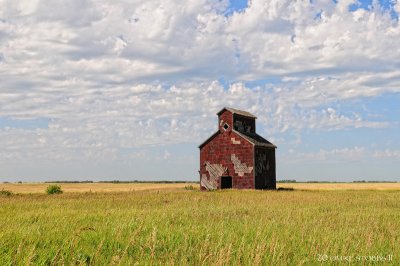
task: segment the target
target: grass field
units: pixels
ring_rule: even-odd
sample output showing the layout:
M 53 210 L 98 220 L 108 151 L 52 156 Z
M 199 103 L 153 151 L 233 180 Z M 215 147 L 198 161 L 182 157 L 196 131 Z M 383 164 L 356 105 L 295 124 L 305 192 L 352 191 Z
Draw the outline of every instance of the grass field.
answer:
M 124 192 L 146 190 L 167 190 L 180 189 L 191 185 L 197 188 L 200 185 L 193 183 L 56 183 L 61 186 L 63 191 L 68 193 L 71 192 L 80 192 L 78 193 L 87 192 Z M 46 189 L 50 184 L 46 183 L 4 183 L 0 185 L 0 190 L 2 189 L 10 191 L 16 193 L 45 193 Z
M 64 192 L 124 192 L 146 190 L 167 190 L 182 189 L 189 185 L 199 189 L 199 184 L 195 183 L 56 183 L 61 186 Z M 400 183 L 278 183 L 276 187 L 287 188 L 292 188 L 298 190 L 400 190 Z M 30 193 L 45 193 L 48 183 L 0 183 L 0 190 L 4 189 L 12 192 L 25 194 Z
M 292 184 L 279 184 L 279 186 L 295 187 L 294 191 L 268 191 L 232 190 L 205 192 L 178 187 L 134 189 L 138 184 L 133 184 L 127 191 L 111 192 L 75 192 L 47 196 L 42 188 L 36 191 L 44 194 L 22 194 L 0 197 L 0 265 L 18 265 L 22 264 L 47 265 L 71 264 L 92 265 L 150 265 L 285 265 L 348 264 L 348 260 L 354 263 L 396 265 L 400 264 L 400 191 L 396 184 L 377 190 L 366 189 L 363 184 L 354 184 L 364 189 L 357 190 L 357 186 L 342 188 L 316 188 L 311 186 L 327 184 L 307 184 L 309 189 Z M 100 184 L 108 186 L 132 184 Z M 62 183 L 62 189 L 68 190 Z
M 293 188 L 299 190 L 400 190 L 400 183 L 278 183 L 276 187 Z

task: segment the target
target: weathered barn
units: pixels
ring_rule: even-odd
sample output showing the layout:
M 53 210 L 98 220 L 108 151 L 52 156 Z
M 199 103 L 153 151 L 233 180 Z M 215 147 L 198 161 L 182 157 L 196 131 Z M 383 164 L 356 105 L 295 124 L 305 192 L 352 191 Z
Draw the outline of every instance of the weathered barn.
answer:
M 218 114 L 218 131 L 215 133 L 199 146 L 200 152 L 200 183 L 201 189 L 222 189 L 226 188 L 249 189 L 276 189 L 276 173 L 275 152 L 276 146 L 256 133 L 256 116 L 244 111 L 225 107 Z

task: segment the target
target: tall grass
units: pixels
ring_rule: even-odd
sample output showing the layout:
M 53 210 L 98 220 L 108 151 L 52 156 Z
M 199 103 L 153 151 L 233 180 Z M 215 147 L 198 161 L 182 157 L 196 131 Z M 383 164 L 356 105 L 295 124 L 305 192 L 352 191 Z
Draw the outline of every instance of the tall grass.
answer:
M 234 190 L 207 192 L 183 189 L 178 191 L 141 191 L 137 192 L 64 194 L 54 197 L 47 195 L 15 195 L 0 198 L 0 265 L 38 264 L 43 265 L 73 264 L 90 265 L 131 265 L 137 263 L 141 265 L 268 265 L 317 264 L 323 254 L 329 263 L 337 263 L 340 258 L 335 256 L 382 256 L 393 255 L 392 264 L 400 263 L 400 191 L 238 191 Z

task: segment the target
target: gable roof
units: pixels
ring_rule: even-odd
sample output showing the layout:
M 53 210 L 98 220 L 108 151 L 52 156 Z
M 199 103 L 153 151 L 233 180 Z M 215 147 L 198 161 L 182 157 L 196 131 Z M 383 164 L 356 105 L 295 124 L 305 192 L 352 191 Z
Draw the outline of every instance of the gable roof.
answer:
M 202 143 L 197 147 L 201 149 L 205 144 L 206 144 L 216 137 L 220 132 L 219 130 L 216 132 L 207 139 Z
M 237 131 L 235 130 L 231 130 L 240 136 L 256 146 L 259 146 L 271 148 L 277 148 L 276 146 L 256 133 L 242 132 Z
M 219 115 L 224 111 L 226 110 L 234 114 L 242 115 L 243 116 L 252 118 L 256 119 L 257 117 L 254 115 L 246 111 L 243 111 L 241 110 L 228 107 L 224 107 L 224 108 L 220 110 L 220 111 L 216 114 Z
M 256 146 L 258 146 L 270 148 L 277 148 L 277 146 L 276 146 L 256 133 L 242 132 L 237 131 L 233 129 L 232 131 L 238 135 Z M 218 130 L 201 144 L 197 147 L 201 149 L 202 147 L 208 143 L 217 136 L 220 132 L 219 130 Z

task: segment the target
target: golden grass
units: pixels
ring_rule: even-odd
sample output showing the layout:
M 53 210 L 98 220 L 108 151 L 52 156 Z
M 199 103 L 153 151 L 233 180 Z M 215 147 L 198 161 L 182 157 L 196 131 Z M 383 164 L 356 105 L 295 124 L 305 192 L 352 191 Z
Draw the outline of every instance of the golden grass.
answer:
M 192 183 L 58 183 L 64 192 L 68 193 L 69 192 L 115 192 L 140 191 L 145 190 L 167 190 L 182 189 L 187 186 L 191 186 L 198 188 L 200 184 Z M 296 190 L 400 190 L 400 183 L 278 183 L 276 187 L 287 188 L 292 188 Z M 32 193 L 44 193 L 49 183 L 6 183 L 4 184 L 0 184 L 0 190 L 4 189 L 12 192 L 25 194 Z
M 296 190 L 400 190 L 400 183 L 278 183 L 276 187 L 288 188 L 292 188 Z
M 149 190 L 169 190 L 182 189 L 186 186 L 191 186 L 198 188 L 200 184 L 192 183 L 58 183 L 64 192 L 82 192 L 123 192 Z M 276 187 L 287 188 L 292 188 L 296 190 L 400 190 L 400 183 L 278 183 Z M 45 193 L 46 188 L 51 184 L 47 183 L 6 183 L 4 184 L 0 184 L 0 190 L 4 189 L 12 192 L 25 194 L 32 193 Z
M 200 185 L 193 183 L 56 183 L 62 187 L 63 192 L 77 192 L 81 193 L 88 192 L 127 192 L 132 191 L 155 190 L 161 190 L 182 189 L 186 186 L 192 186 L 197 188 Z M 6 183 L 4 184 L 0 184 L 0 190 L 4 189 L 15 193 L 27 194 L 30 193 L 45 193 L 46 189 L 51 183 Z

